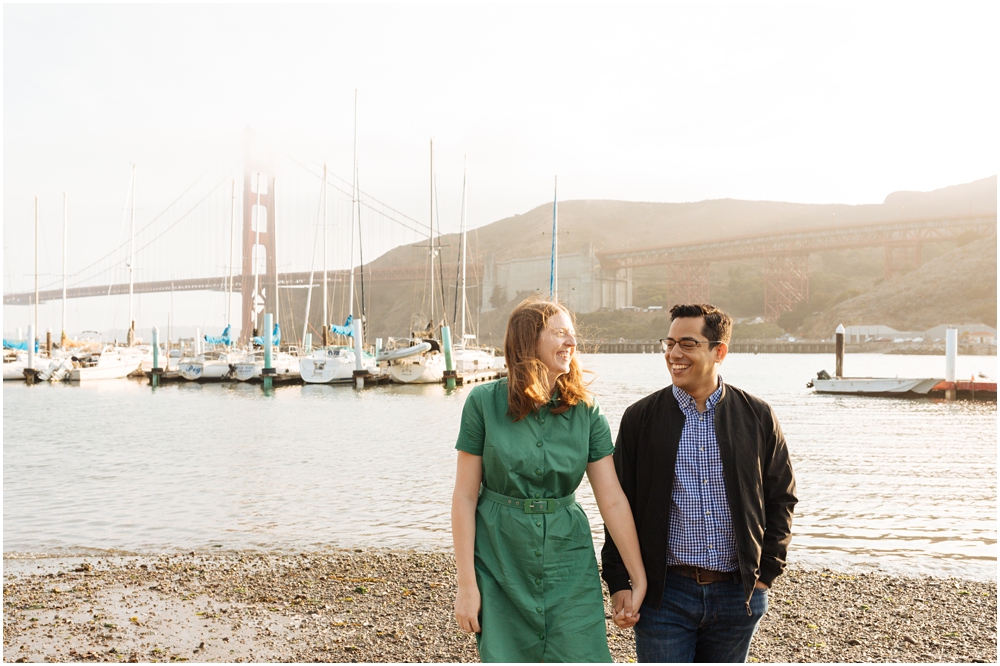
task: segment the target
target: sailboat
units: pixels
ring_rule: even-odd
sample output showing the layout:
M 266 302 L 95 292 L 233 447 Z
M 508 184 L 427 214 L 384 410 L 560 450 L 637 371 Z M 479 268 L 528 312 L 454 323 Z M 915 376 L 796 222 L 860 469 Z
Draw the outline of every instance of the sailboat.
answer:
M 231 336 L 234 259 L 236 191 L 234 179 L 231 184 L 230 249 L 226 296 L 226 326 L 220 336 L 203 336 L 203 343 L 209 347 L 195 350 L 194 358 L 181 359 L 178 364 L 178 370 L 182 377 L 190 381 L 218 381 L 230 378 L 234 370 L 233 365 L 243 359 L 243 352 L 233 349 L 233 341 Z
M 434 269 L 436 252 L 434 245 L 435 185 L 433 153 L 433 139 L 430 144 L 430 230 L 429 234 L 430 246 L 430 305 L 431 319 L 426 330 L 413 333 L 411 338 L 397 339 L 390 338 L 385 350 L 377 356 L 380 368 L 389 373 L 392 381 L 399 383 L 442 383 L 446 368 L 444 356 L 436 336 L 434 293 Z
M 503 363 L 502 359 L 498 359 L 493 355 L 492 350 L 485 350 L 474 345 L 475 335 L 466 332 L 466 314 L 467 302 L 466 298 L 467 276 L 466 270 L 467 264 L 467 221 L 466 216 L 467 168 L 463 172 L 463 193 L 462 202 L 460 266 L 461 270 L 459 337 L 452 354 L 456 372 L 458 376 L 473 379 L 478 375 L 484 373 L 492 373 L 499 368 L 498 362 Z
M 378 372 L 375 357 L 364 351 L 359 365 L 355 347 L 328 344 L 330 334 L 354 338 L 353 322 L 354 290 L 354 236 L 356 223 L 361 224 L 358 209 L 360 202 L 358 183 L 357 142 L 357 91 L 355 91 L 355 119 L 352 194 L 352 209 L 350 259 L 350 282 L 348 298 L 348 315 L 343 325 L 330 324 L 328 319 L 327 242 L 327 169 L 325 163 L 323 174 L 323 282 L 323 347 L 299 359 L 299 373 L 304 383 L 313 384 L 337 383 L 354 381 L 354 371 L 360 368 L 372 372 Z M 303 331 L 308 324 L 309 299 L 307 298 L 306 320 Z

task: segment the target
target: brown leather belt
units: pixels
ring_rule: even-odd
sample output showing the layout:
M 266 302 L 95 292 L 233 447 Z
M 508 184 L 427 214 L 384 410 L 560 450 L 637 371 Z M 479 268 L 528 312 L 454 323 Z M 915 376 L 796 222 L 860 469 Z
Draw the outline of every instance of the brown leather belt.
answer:
M 739 572 L 723 572 L 705 569 L 697 567 L 684 565 L 677 566 L 670 566 L 667 568 L 668 572 L 694 579 L 700 585 L 704 585 L 716 582 L 735 580 Z

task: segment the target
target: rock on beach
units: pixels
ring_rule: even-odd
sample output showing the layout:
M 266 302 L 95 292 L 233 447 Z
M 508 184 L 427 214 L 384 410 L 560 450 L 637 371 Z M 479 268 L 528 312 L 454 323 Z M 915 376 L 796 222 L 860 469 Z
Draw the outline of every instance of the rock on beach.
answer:
M 207 662 L 290 661 L 303 662 L 476 662 L 475 640 L 459 630 L 453 619 L 455 568 L 451 554 L 376 550 L 341 550 L 294 554 L 251 552 L 76 558 L 4 558 L 4 661 Z M 996 662 L 996 582 L 793 569 L 778 579 L 769 594 L 770 608 L 751 647 L 750 662 Z M 608 619 L 608 638 L 616 662 L 635 661 L 633 632 L 618 630 Z

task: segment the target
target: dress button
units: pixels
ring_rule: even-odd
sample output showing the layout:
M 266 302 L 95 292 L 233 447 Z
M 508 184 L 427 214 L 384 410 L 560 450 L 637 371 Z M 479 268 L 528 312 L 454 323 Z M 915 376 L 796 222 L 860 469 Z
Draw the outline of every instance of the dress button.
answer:
M 541 579 L 536 579 L 535 582 L 536 585 L 541 585 L 542 583 Z
M 538 613 L 542 613 L 543 611 L 542 607 L 536 607 L 536 612 Z
M 545 422 L 545 420 L 543 419 L 539 419 L 539 423 L 542 424 L 546 423 Z
M 536 442 L 536 446 L 539 447 L 540 447 L 544 444 L 541 442 Z
M 537 521 L 536 524 L 537 527 L 541 527 L 542 526 L 542 522 L 541 521 Z
M 539 493 L 535 493 L 534 496 L 535 499 L 540 499 L 540 495 Z
M 538 469 L 536 469 L 535 472 L 536 475 L 542 475 L 542 470 Z
M 537 550 L 533 552 L 534 553 L 536 557 L 540 557 L 542 555 L 541 551 Z
M 544 634 L 539 634 L 538 636 L 540 640 L 544 640 L 545 637 Z

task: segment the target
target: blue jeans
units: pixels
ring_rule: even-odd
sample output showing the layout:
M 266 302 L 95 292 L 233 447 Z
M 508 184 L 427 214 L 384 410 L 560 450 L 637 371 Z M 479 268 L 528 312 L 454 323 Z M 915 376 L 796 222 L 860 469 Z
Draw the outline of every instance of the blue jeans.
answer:
M 750 604 L 752 615 L 748 615 L 742 583 L 738 580 L 699 585 L 695 580 L 667 571 L 662 602 L 659 610 L 643 604 L 640 610 L 641 617 L 635 628 L 637 658 L 639 662 L 710 662 L 741 663 L 746 661 L 751 640 L 768 606 L 766 590 L 754 589 Z

